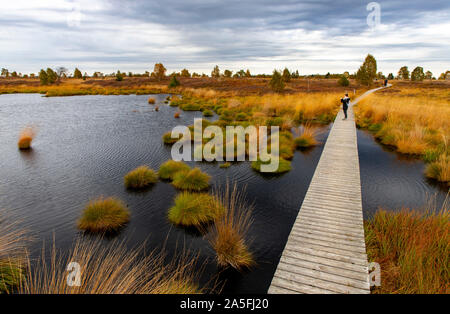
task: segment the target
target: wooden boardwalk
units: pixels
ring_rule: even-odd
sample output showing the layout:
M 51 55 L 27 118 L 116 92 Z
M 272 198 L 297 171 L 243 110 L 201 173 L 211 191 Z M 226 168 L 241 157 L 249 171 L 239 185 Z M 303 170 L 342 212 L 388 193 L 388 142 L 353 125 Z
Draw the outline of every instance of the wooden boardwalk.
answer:
M 342 110 L 338 114 L 330 132 L 320 159 L 294 225 L 292 229 L 270 286 L 268 293 L 290 294 L 295 293 L 370 293 L 363 223 L 360 176 L 355 120 L 352 105 L 362 98 L 379 89 L 375 89 L 367 92 L 354 101 L 348 108 L 348 120 L 343 120 L 344 116 Z

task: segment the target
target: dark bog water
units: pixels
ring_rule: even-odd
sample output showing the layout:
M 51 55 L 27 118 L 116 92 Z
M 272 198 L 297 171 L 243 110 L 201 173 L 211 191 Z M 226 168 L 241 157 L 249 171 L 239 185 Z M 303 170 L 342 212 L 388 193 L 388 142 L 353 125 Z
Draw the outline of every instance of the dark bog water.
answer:
M 128 192 L 123 185 L 123 176 L 135 167 L 145 164 L 155 169 L 170 158 L 170 147 L 163 145 L 161 136 L 178 124 L 191 125 L 195 117 L 202 117 L 200 112 L 182 112 L 180 119 L 173 119 L 176 109 L 160 103 L 158 113 L 147 102 L 148 96 L 84 96 L 47 98 L 34 94 L 14 95 L 0 95 L 0 208 L 4 208 L 32 234 L 35 240 L 29 247 L 35 255 L 45 242 L 50 245 L 55 236 L 57 248 L 68 249 L 79 233 L 75 225 L 85 204 L 90 200 L 101 195 L 119 197 L 127 203 L 132 214 L 131 221 L 115 239 L 125 239 L 134 246 L 147 240 L 146 245 L 151 249 L 164 243 L 170 254 L 183 244 L 192 252 L 199 253 L 201 264 L 206 260 L 204 281 L 219 272 L 213 260 L 214 254 L 202 236 L 171 225 L 166 216 L 177 192 L 169 183 L 159 182 L 148 191 L 137 193 Z M 250 236 L 253 240 L 251 248 L 258 265 L 248 272 L 240 273 L 229 271 L 220 276 L 226 281 L 224 292 L 241 293 L 262 293 L 266 292 L 292 225 L 296 217 L 322 150 L 322 145 L 307 152 L 296 152 L 292 165 L 294 170 L 284 175 L 275 177 L 264 177 L 253 171 L 248 162 L 233 164 L 229 169 L 220 169 L 218 163 L 194 163 L 212 177 L 212 185 L 222 187 L 228 182 L 236 183 L 240 189 L 246 188 L 246 199 L 255 206 L 252 216 L 255 222 L 251 225 Z M 422 173 L 424 163 L 399 159 L 395 154 L 385 151 L 366 134 L 358 132 L 365 213 L 372 213 L 379 205 L 394 209 L 403 205 L 415 207 L 423 204 L 427 193 L 438 193 L 441 200 L 446 191 L 424 180 Z M 39 130 L 31 151 L 24 152 L 18 151 L 16 142 L 21 129 L 28 125 L 34 125 Z M 161 103 L 167 95 L 154 95 Z M 324 141 L 327 135 L 327 127 L 322 135 Z
M 425 164 L 420 160 L 401 154 L 395 152 L 391 149 L 376 142 L 372 135 L 368 131 L 357 130 L 358 142 L 358 150 L 360 162 L 360 170 L 362 189 L 362 199 L 363 203 L 364 217 L 368 218 L 380 207 L 391 210 L 400 210 L 402 207 L 419 210 L 424 209 L 429 201 L 433 200 L 438 208 L 440 209 L 446 197 L 448 189 L 445 184 L 438 184 L 436 181 L 427 179 L 424 175 L 425 168 Z

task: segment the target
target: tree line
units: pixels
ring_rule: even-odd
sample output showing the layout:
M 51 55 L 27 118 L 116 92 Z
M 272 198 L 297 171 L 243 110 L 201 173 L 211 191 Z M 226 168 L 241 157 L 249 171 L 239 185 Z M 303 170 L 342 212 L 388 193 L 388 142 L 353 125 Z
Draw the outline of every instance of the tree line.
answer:
M 275 69 L 271 75 L 265 74 L 252 75 L 249 69 L 245 70 L 244 69 L 234 72 L 226 68 L 222 73 L 218 65 L 214 66 L 209 77 L 206 73 L 199 74 L 195 72 L 191 73 L 185 68 L 178 72 L 173 72 L 168 75 L 165 66 L 161 63 L 156 63 L 152 72 L 146 71 L 143 73 L 121 72 L 120 70 L 109 74 L 105 74 L 101 72 L 94 72 L 91 77 L 85 72 L 84 74 L 76 67 L 72 74 L 64 67 L 41 69 L 38 76 L 42 85 L 48 85 L 60 82 L 62 78 L 67 78 L 72 77 L 78 79 L 85 79 L 89 77 L 96 78 L 115 77 L 116 81 L 121 81 L 126 77 L 152 77 L 159 81 L 169 77 L 171 87 L 177 86 L 181 83 L 177 80 L 177 77 L 186 78 L 198 78 L 202 77 L 221 78 L 270 78 L 270 85 L 274 91 L 282 91 L 287 83 L 292 79 L 300 78 L 299 70 L 291 71 L 287 68 L 280 70 Z M 392 72 L 386 76 L 381 72 L 377 72 L 377 63 L 375 58 L 369 54 L 365 59 L 358 71 L 353 74 L 347 72 L 336 74 L 327 73 L 326 75 L 316 74 L 302 77 L 313 78 L 338 79 L 338 84 L 342 86 L 347 86 L 350 84 L 349 79 L 356 79 L 358 83 L 369 86 L 376 80 L 393 79 L 417 81 L 430 80 L 436 80 L 431 71 L 424 71 L 423 67 L 416 66 L 411 73 L 406 66 L 401 67 L 395 77 Z M 5 68 L 1 68 L 1 77 L 24 78 L 35 78 L 35 74 L 23 75 L 15 71 L 11 72 Z M 450 71 L 446 71 L 439 76 L 438 80 L 446 80 L 450 79 Z

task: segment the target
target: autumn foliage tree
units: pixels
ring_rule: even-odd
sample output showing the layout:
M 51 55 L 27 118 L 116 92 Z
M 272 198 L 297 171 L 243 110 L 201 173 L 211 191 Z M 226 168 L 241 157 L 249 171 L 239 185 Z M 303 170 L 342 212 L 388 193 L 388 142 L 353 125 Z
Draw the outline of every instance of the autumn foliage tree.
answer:
M 283 71 L 282 77 L 284 82 L 290 82 L 291 78 L 291 74 L 289 70 L 290 69 L 285 68 Z
M 398 73 L 398 78 L 402 80 L 408 80 L 409 78 L 410 73 L 407 66 L 402 66 L 404 67 L 401 67 Z
M 181 72 L 181 77 L 187 77 L 187 78 L 191 77 L 191 75 L 187 69 L 183 69 Z
M 356 78 L 359 83 L 365 85 L 370 86 L 373 82 L 373 81 L 377 76 L 377 64 L 376 60 L 372 55 L 368 54 L 364 62 L 360 68 L 358 70 L 356 74 Z
M 154 71 L 153 71 L 155 78 L 159 81 L 160 81 L 165 78 L 166 73 L 167 69 L 164 67 L 162 63 L 156 63 L 154 67 Z
M 43 69 L 41 69 L 39 73 L 39 78 L 41 86 L 42 85 L 47 85 L 48 83 L 48 77 L 47 72 Z
M 282 76 L 279 71 L 275 70 L 274 70 L 269 84 L 273 91 L 277 92 L 281 92 L 283 91 L 285 86 Z
M 425 77 L 424 71 L 423 68 L 418 66 L 411 72 L 411 80 L 414 81 L 423 81 Z
M 220 71 L 218 65 L 216 65 L 211 73 L 211 77 L 215 78 L 219 78 L 220 76 Z
M 74 78 L 79 79 L 83 78 L 82 77 L 82 74 L 80 70 L 77 68 L 75 68 L 74 73 Z

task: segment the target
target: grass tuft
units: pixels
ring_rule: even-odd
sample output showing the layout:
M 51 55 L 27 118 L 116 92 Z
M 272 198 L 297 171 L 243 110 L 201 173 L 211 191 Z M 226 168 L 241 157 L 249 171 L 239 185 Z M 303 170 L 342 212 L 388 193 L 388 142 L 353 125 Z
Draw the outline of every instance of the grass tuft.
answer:
M 271 174 L 271 173 L 275 174 L 284 173 L 289 171 L 292 169 L 290 161 L 286 160 L 281 157 L 279 157 L 279 164 L 277 170 L 274 172 L 265 172 L 263 173 Z M 252 169 L 256 171 L 261 172 L 261 165 L 266 164 L 270 164 L 270 161 L 264 162 L 262 161 L 258 158 L 257 160 L 252 162 L 251 165 Z
M 174 176 L 177 172 L 184 171 L 188 171 L 191 169 L 188 165 L 181 161 L 168 160 L 160 166 L 159 171 L 158 173 L 160 178 L 166 180 L 173 180 Z
M 126 206 L 121 200 L 114 197 L 105 198 L 101 197 L 100 198 L 90 201 L 84 210 L 81 217 L 78 222 L 78 228 L 91 232 L 102 232 L 104 233 L 116 231 L 125 225 L 129 220 L 130 214 Z
M 158 176 L 155 171 L 151 169 L 147 166 L 141 166 L 127 173 L 124 178 L 124 183 L 127 189 L 140 189 L 145 188 L 157 182 Z
M 18 148 L 22 150 L 30 149 L 31 148 L 31 144 L 36 134 L 36 132 L 34 128 L 30 127 L 27 127 L 21 131 L 18 142 Z
M 149 97 L 148 100 L 148 104 L 155 104 L 156 101 L 154 97 Z
M 228 184 L 224 193 L 217 192 L 216 197 L 221 205 L 225 209 L 225 213 L 216 219 L 213 229 L 208 236 L 208 240 L 216 253 L 216 260 L 219 266 L 224 267 L 232 267 L 238 270 L 242 270 L 250 267 L 255 264 L 253 257 L 248 248 L 247 234 L 252 222 L 251 215 L 252 207 L 247 207 L 244 198 L 237 189 L 236 184 L 230 192 L 230 189 Z
M 223 209 L 214 197 L 205 193 L 198 193 L 184 192 L 176 196 L 174 206 L 169 209 L 168 217 L 171 222 L 177 225 L 190 226 L 195 226 L 199 227 L 216 219 L 223 213 Z
M 179 171 L 173 176 L 173 180 L 172 184 L 177 188 L 182 190 L 199 191 L 206 190 L 209 186 L 209 182 L 211 177 L 207 174 L 202 172 L 199 168 L 195 168 L 187 171 Z
M 13 293 L 18 287 L 24 278 L 25 268 L 24 256 L 25 250 L 24 245 L 25 233 L 18 228 L 16 223 L 9 223 L 5 218 L 2 211 L 0 217 L 0 293 Z
M 205 117 L 209 117 L 213 116 L 213 112 L 211 110 L 207 109 L 206 108 L 203 112 L 203 116 Z
M 450 186 L 450 157 L 446 155 L 442 154 L 437 160 L 432 162 L 427 165 L 425 172 L 426 176 L 434 179 L 441 182 L 447 182 Z
M 316 129 L 310 124 L 306 123 L 308 124 L 303 125 L 301 129 L 303 129 L 299 132 L 299 136 L 294 139 L 296 147 L 299 148 L 305 148 L 317 145 L 318 143 L 316 139 L 317 133 Z

